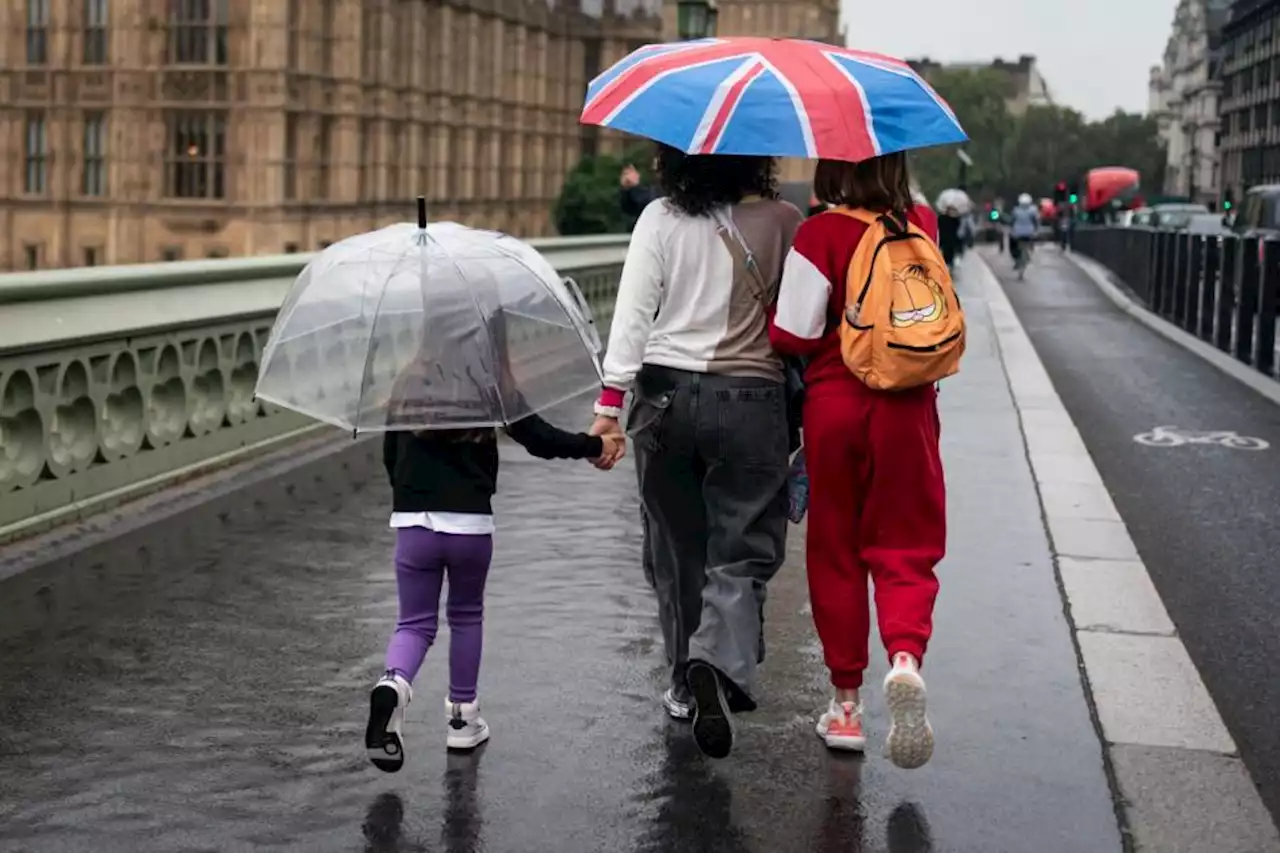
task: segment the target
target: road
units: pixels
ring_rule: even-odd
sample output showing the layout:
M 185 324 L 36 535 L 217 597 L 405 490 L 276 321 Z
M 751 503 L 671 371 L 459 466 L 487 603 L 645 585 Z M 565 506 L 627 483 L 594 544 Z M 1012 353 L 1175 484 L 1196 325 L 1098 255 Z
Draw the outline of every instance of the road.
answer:
M 1014 279 L 1006 256 L 987 255 L 1100 472 L 1179 633 L 1211 693 L 1272 816 L 1280 815 L 1280 683 L 1274 672 L 1280 646 L 1280 408 L 1120 311 L 1080 270 L 1050 247 L 1038 250 L 1024 282 Z M 1158 426 L 1230 431 L 1269 443 L 1266 450 L 1246 450 L 1217 445 L 1145 446 L 1134 439 Z
M 664 672 L 654 604 L 640 572 L 633 470 L 600 474 L 584 464 L 537 462 L 504 447 L 497 554 L 490 582 L 481 698 L 495 739 L 473 756 L 446 756 L 441 708 L 444 654 L 429 655 L 409 711 L 407 767 L 391 777 L 369 767 L 361 745 L 367 698 L 395 614 L 386 492 L 373 445 L 359 444 L 277 471 L 267 461 L 168 518 L 121 516 L 47 552 L 25 548 L 26 568 L 0 584 L 0 850 L 37 853 L 220 851 L 414 851 L 715 853 L 721 851 L 952 853 L 1112 853 L 1122 846 L 1099 741 L 1090 716 L 1015 411 L 986 313 L 975 299 L 966 368 L 942 393 L 951 534 L 927 675 L 939 746 L 933 762 L 919 772 L 899 772 L 878 755 L 887 726 L 877 687 L 885 666 L 874 640 L 867 723 L 874 749 L 864 761 L 829 755 L 813 734 L 814 717 L 829 695 L 807 605 L 802 528 L 792 528 L 788 564 L 770 590 L 761 710 L 741 720 L 739 748 L 723 763 L 700 757 L 685 725 L 667 721 L 658 704 Z

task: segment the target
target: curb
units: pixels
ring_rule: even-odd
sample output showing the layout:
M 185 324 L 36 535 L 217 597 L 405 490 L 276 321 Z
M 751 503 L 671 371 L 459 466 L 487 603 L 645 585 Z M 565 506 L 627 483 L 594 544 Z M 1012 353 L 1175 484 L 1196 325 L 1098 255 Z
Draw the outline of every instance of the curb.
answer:
M 1280 406 L 1280 381 L 1271 378 L 1196 337 L 1156 314 L 1130 297 L 1112 281 L 1110 271 L 1097 261 L 1074 253 L 1067 253 L 1063 256 L 1084 273 L 1117 307 L 1160 335 L 1207 361 L 1213 366 Z
M 1156 853 L 1257 853 L 1280 850 L 1280 834 L 1256 790 L 1214 702 L 1171 621 L 1094 462 L 1001 285 L 986 260 L 977 256 L 971 267 L 986 298 L 1005 374 L 1018 416 L 1082 676 L 1082 686 L 1095 718 L 1126 850 Z

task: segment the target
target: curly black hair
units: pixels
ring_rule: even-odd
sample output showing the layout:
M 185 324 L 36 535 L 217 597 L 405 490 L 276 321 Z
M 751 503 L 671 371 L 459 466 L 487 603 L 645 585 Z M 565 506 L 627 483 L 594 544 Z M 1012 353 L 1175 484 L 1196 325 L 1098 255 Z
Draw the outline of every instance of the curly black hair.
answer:
M 682 212 L 691 216 L 707 216 L 718 207 L 739 203 L 744 196 L 756 194 L 768 198 L 777 198 L 777 164 L 775 158 L 731 155 L 688 155 L 672 147 L 658 144 L 655 166 L 655 174 L 669 201 Z

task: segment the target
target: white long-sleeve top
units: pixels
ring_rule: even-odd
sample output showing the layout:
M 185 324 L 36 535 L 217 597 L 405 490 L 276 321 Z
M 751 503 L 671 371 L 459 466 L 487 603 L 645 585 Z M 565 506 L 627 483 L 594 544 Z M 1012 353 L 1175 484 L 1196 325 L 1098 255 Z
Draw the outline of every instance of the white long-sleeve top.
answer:
M 606 388 L 626 392 L 644 363 L 695 372 L 782 379 L 781 363 L 768 342 L 767 311 L 776 298 L 784 258 L 803 216 L 798 209 L 785 201 L 757 199 L 742 202 L 726 211 L 753 255 L 765 286 L 764 290 L 746 267 L 746 255 L 737 240 L 712 217 L 687 216 L 665 199 L 648 204 L 636 224 L 622 272 L 603 371 Z

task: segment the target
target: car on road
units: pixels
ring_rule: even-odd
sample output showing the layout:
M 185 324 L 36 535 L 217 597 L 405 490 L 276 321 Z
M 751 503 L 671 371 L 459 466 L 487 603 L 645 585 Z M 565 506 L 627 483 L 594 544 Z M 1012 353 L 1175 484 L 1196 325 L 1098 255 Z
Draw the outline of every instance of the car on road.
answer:
M 1119 215 L 1117 222 L 1121 227 L 1129 227 L 1150 226 L 1152 212 L 1150 207 L 1143 207 L 1132 210 L 1122 211 Z
M 1186 228 L 1192 218 L 1200 214 L 1210 213 L 1208 207 L 1203 204 L 1177 202 L 1175 203 L 1158 204 L 1151 207 L 1149 221 L 1143 223 L 1153 227 L 1181 229 Z
M 1280 238 L 1280 184 L 1254 186 L 1247 191 L 1231 226 L 1232 230 L 1241 236 L 1255 236 L 1265 238 Z
M 1225 224 L 1223 216 L 1218 213 L 1193 213 L 1184 229 L 1190 233 L 1222 237 L 1232 233 L 1231 229 Z

